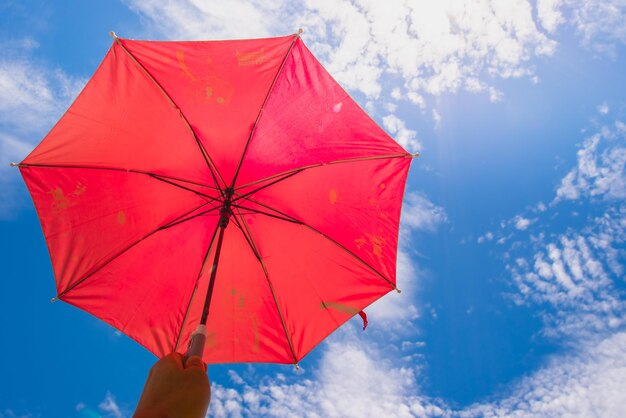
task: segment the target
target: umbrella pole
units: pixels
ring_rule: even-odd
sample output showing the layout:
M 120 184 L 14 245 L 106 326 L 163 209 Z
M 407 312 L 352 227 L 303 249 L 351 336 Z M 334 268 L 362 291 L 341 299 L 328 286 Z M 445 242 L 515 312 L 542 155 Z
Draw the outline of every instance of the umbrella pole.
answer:
M 231 208 L 233 189 L 228 187 L 224 194 L 225 199 L 220 210 L 220 217 L 218 225 L 219 233 L 216 250 L 211 269 L 209 284 L 206 295 L 200 323 L 192 335 L 189 347 L 185 357 L 188 358 L 195 355 L 201 357 L 204 351 L 204 347 L 207 335 L 207 331 L 206 324 L 209 312 L 217 271 L 223 240 L 225 230 L 228 225 L 232 213 Z

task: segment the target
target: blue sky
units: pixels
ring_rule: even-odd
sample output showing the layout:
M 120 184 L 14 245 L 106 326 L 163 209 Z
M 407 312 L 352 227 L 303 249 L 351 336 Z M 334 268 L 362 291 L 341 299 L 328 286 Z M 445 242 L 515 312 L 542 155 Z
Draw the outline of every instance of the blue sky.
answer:
M 367 310 L 371 325 L 363 333 L 358 316 L 320 345 L 301 364 L 301 371 L 289 366 L 261 365 L 211 366 L 213 393 L 210 416 L 405 417 L 452 416 L 619 416 L 626 407 L 626 284 L 624 280 L 626 225 L 626 4 L 620 0 L 539 0 L 410 2 L 406 1 L 177 1 L 8 1 L 0 5 L 0 238 L 4 297 L 0 306 L 1 349 L 0 417 L 130 417 L 154 357 L 134 342 L 89 315 L 63 303 L 49 303 L 55 292 L 50 262 L 34 208 L 17 170 L 7 164 L 22 159 L 45 135 L 92 74 L 111 44 L 110 29 L 122 37 L 141 39 L 227 39 L 285 35 L 303 27 L 303 40 L 370 115 L 405 147 L 423 153 L 412 165 L 404 203 L 398 269 L 399 294 L 391 293 Z

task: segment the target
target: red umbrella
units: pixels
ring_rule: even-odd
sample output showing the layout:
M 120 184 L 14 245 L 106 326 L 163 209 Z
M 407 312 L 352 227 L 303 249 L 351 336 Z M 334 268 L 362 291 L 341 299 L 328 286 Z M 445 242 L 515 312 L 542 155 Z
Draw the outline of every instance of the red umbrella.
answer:
M 404 186 L 412 156 L 376 125 L 329 75 L 297 35 L 251 40 L 187 42 L 136 41 L 116 38 L 98 70 L 63 117 L 19 167 L 35 203 L 49 250 L 56 279 L 57 298 L 95 315 L 131 337 L 158 356 L 174 351 L 184 353 L 196 326 L 206 323 L 206 346 L 202 355 L 206 363 L 239 362 L 296 363 L 333 330 L 396 286 L 396 258 L 399 217 Z

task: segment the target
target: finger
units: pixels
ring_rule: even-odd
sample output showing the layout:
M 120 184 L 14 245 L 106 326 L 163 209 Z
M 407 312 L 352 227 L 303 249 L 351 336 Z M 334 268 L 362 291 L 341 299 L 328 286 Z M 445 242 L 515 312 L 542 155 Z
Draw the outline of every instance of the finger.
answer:
M 191 356 L 186 360 L 185 365 L 185 369 L 191 369 L 196 368 L 201 370 L 205 373 L 207 369 L 206 365 L 199 356 Z
M 183 357 L 180 353 L 174 352 L 173 352 L 165 356 L 159 361 L 167 364 L 173 366 L 178 369 L 183 369 L 184 367 Z

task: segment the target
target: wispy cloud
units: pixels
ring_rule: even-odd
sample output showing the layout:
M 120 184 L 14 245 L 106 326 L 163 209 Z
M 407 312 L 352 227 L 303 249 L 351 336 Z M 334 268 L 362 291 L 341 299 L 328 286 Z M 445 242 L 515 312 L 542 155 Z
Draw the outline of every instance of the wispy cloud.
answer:
M 626 333 L 619 332 L 595 344 L 583 343 L 583 347 L 571 354 L 552 357 L 548 364 L 535 373 L 523 379 L 515 385 L 507 396 L 495 402 L 476 404 L 457 414 L 461 417 L 589 417 L 594 416 L 616 418 L 621 417 L 626 407 L 626 400 L 623 395 L 623 389 L 626 385 Z
M 496 102 L 501 94 L 482 78 L 535 77 L 531 57 L 553 54 L 556 43 L 539 30 L 533 19 L 531 2 L 525 1 L 500 2 L 496 5 L 466 0 L 412 4 L 399 0 L 388 2 L 355 2 L 344 0 L 309 1 L 302 4 L 284 0 L 268 5 L 262 2 L 174 1 L 129 1 L 130 8 L 147 18 L 150 30 L 168 38 L 210 38 L 263 36 L 294 32 L 297 27 L 306 28 L 305 38 L 332 74 L 351 90 L 374 98 L 383 95 L 395 100 L 407 100 L 424 107 L 424 95 L 435 95 L 462 90 L 487 93 Z M 396 83 L 382 83 L 385 76 L 391 77 Z
M 528 227 L 532 222 L 532 220 L 527 218 L 520 215 L 519 215 L 514 218 L 514 225 L 516 229 L 521 230 L 526 230 Z
M 517 304 L 530 306 L 545 322 L 540 334 L 563 346 L 563 352 L 549 357 L 543 366 L 492 397 L 493 401 L 477 403 L 462 410 L 453 411 L 453 416 L 470 417 L 596 416 L 620 417 L 626 405 L 620 389 L 626 384 L 626 354 L 624 350 L 626 338 L 626 294 L 621 290 L 625 264 L 624 243 L 626 239 L 626 206 L 621 198 L 624 188 L 624 124 L 619 121 L 601 128 L 579 146 L 575 167 L 568 171 L 555 190 L 555 199 L 549 207 L 541 202 L 529 207 L 527 211 L 501 223 L 501 229 L 491 236 L 489 232 L 479 238 L 479 242 L 487 242 L 489 236 L 498 242 L 510 242 L 504 254 L 511 280 L 512 292 L 509 296 Z M 570 215 L 573 203 L 581 215 Z
M 414 327 L 405 325 L 419 316 L 419 310 L 417 306 L 419 281 L 425 274 L 415 262 L 414 255 L 417 250 L 413 243 L 413 237 L 416 232 L 432 233 L 443 224 L 447 222 L 447 215 L 444 209 L 431 201 L 422 194 L 410 192 L 406 194 L 402 210 L 398 256 L 397 261 L 397 285 L 403 292 L 399 294 L 390 294 L 381 299 L 367 309 L 368 315 L 375 321 L 382 321 L 390 332 L 410 332 Z
M 555 202 L 562 200 L 577 200 L 581 198 L 601 198 L 609 200 L 618 200 L 626 198 L 626 124 L 618 121 L 611 127 L 604 127 L 600 131 L 584 141 L 583 145 L 577 153 L 577 166 L 572 168 L 562 180 L 557 190 Z
M 115 397 L 108 391 L 104 399 L 98 406 L 100 410 L 104 412 L 106 417 L 115 418 L 125 418 L 126 416 L 116 402 Z
M 0 126 L 4 132 L 9 131 L 30 137 L 50 128 L 51 124 L 60 116 L 77 94 L 85 83 L 84 79 L 70 76 L 62 70 L 50 68 L 38 64 L 26 57 L 22 57 L 11 60 L 0 60 Z M 32 138 L 32 142 L 41 138 Z
M 402 224 L 407 232 L 414 231 L 424 231 L 433 232 L 442 224 L 447 222 L 448 218 L 445 209 L 435 204 L 422 194 L 411 192 L 406 195 L 402 213 Z
M 479 402 L 462 409 L 455 408 L 439 399 L 421 395 L 422 391 L 418 383 L 420 371 L 413 366 L 392 364 L 376 345 L 363 346 L 345 336 L 329 344 L 320 362 L 320 367 L 312 373 L 292 377 L 262 378 L 259 384 L 239 378 L 236 389 L 214 384 L 209 417 L 287 417 L 298 416 L 314 418 L 327 417 L 456 417 L 464 418 L 562 416 L 583 417 L 596 416 L 619 418 L 626 405 L 622 390 L 626 382 L 626 333 L 619 332 L 593 343 L 584 342 L 572 353 L 551 356 L 543 367 L 516 382 L 504 392 L 494 395 L 490 401 Z
M 573 231 L 548 238 L 540 237 L 533 245 L 535 252 L 531 260 L 519 257 L 515 259 L 515 263 L 509 266 L 514 281 L 519 291 L 514 298 L 517 303 L 530 303 L 539 305 L 546 324 L 545 334 L 550 335 L 567 336 L 577 339 L 583 336 L 602 335 L 620 329 L 626 319 L 626 305 L 620 292 L 614 283 L 615 279 L 621 276 L 623 269 L 619 260 L 619 247 L 624 241 L 625 236 L 623 224 L 626 224 L 626 214 L 623 208 L 595 219 L 582 233 Z
M 319 367 L 310 377 L 301 376 L 296 380 L 266 379 L 256 386 L 245 382 L 239 390 L 228 389 L 218 385 L 213 385 L 213 397 L 210 409 L 211 416 L 220 417 L 256 416 L 279 417 L 301 416 L 306 417 L 427 417 L 444 416 L 447 412 L 435 402 L 418 395 L 420 391 L 417 382 L 416 368 L 409 366 L 397 366 L 386 359 L 376 346 L 371 344 L 366 347 L 356 343 L 354 337 L 344 335 L 328 344 L 319 363 Z
M 382 118 L 384 127 L 392 134 L 400 145 L 409 151 L 413 152 L 421 150 L 422 148 L 421 144 L 417 138 L 417 132 L 407 128 L 404 121 L 392 114 L 386 116 Z
M 557 187 L 554 200 L 549 208 L 542 204 L 529 209 L 536 217 L 532 228 L 520 214 L 512 222 L 515 228 L 529 235 L 524 239 L 517 235 L 508 252 L 511 261 L 507 265 L 516 289 L 513 299 L 519 304 L 528 304 L 538 307 L 545 322 L 544 334 L 551 336 L 570 337 L 560 341 L 566 343 L 575 342 L 580 338 L 602 337 L 621 330 L 626 320 L 626 295 L 618 289 L 624 270 L 624 258 L 623 245 L 626 240 L 626 205 L 622 202 L 626 192 L 626 149 L 625 145 L 626 130 L 622 122 L 618 121 L 610 125 L 599 128 L 599 132 L 584 141 L 579 148 L 575 167 L 568 171 Z M 581 220 L 563 205 L 572 202 L 584 209 L 585 217 Z M 558 226 L 546 227 L 556 222 Z
M 609 105 L 605 102 L 601 103 L 603 104 L 597 106 L 597 108 L 598 112 L 604 115 L 608 114 L 609 110 L 610 110 Z
M 555 33 L 560 26 L 568 24 L 576 29 L 584 45 L 598 52 L 615 57 L 617 45 L 626 43 L 626 28 L 623 23 L 626 18 L 626 4 L 621 0 L 537 0 L 537 12 L 539 20 L 544 28 L 550 33 Z
M 61 115 L 82 88 L 85 82 L 84 78 L 71 76 L 57 68 L 50 68 L 30 58 L 30 50 L 37 47 L 36 41 L 29 39 L 7 42 L 11 52 L 0 60 L 0 218 L 11 216 L 13 210 L 20 205 L 15 201 L 18 175 L 17 169 L 7 167 L 10 162 L 21 161 L 43 137 L 46 132 Z

